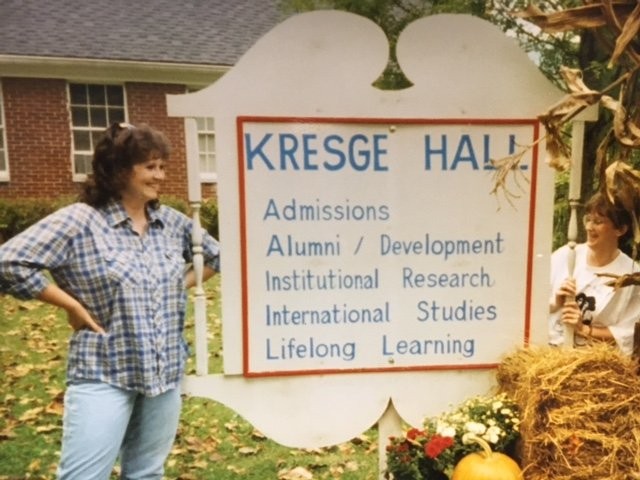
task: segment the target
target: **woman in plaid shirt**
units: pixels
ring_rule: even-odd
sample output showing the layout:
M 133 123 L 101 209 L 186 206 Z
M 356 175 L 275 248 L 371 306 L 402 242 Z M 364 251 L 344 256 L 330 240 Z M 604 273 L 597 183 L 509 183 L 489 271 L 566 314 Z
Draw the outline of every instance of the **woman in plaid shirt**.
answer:
M 136 126 L 122 123 L 110 126 L 94 150 L 93 173 L 79 202 L 60 209 L 0 246 L 0 291 L 24 299 L 36 298 L 64 309 L 73 330 L 69 348 L 61 461 L 57 472 L 61 480 L 108 479 L 116 459 L 120 456 L 122 479 L 160 479 L 177 430 L 181 401 L 179 388 L 187 355 L 187 347 L 183 337 L 187 288 L 195 284 L 194 272 L 187 268 L 192 259 L 191 240 L 192 220 L 180 212 L 159 204 L 158 197 L 170 146 L 163 134 L 145 125 Z M 219 269 L 219 248 L 216 240 L 204 231 L 203 248 L 205 281 Z

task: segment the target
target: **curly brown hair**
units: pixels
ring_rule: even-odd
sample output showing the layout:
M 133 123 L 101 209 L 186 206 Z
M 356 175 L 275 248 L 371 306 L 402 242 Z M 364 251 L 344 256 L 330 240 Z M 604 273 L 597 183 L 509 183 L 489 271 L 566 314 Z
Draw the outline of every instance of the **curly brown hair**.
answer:
M 101 207 L 113 200 L 119 200 L 135 164 L 141 163 L 154 156 L 167 160 L 170 154 L 170 145 L 163 133 L 145 124 L 140 124 L 136 126 L 126 123 L 114 123 L 105 130 L 103 136 L 95 147 L 92 163 L 93 173 L 89 176 L 79 200 L 95 207 Z

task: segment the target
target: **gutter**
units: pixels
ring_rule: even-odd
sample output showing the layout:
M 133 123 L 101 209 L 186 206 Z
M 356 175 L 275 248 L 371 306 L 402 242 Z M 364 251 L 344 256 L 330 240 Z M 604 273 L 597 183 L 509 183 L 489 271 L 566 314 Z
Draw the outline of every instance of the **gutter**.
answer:
M 143 82 L 169 84 L 182 84 L 194 89 L 205 87 L 216 81 L 232 67 L 230 66 L 178 63 L 120 60 L 106 60 L 75 58 L 9 55 L 0 55 L 0 77 L 45 78 L 57 78 L 75 82 L 90 83 L 94 82 L 104 83 Z

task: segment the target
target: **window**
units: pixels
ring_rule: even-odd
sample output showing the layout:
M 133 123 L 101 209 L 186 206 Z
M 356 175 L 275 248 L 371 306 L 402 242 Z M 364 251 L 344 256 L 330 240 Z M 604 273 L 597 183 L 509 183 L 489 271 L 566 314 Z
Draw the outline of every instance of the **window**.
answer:
M 69 100 L 72 124 L 73 150 L 73 167 L 74 179 L 83 180 L 87 174 L 91 173 L 91 163 L 94 147 L 101 137 L 105 129 L 114 122 L 126 121 L 125 113 L 124 90 L 122 86 L 114 85 L 79 84 L 69 84 Z
M 201 181 L 208 182 L 213 182 L 217 181 L 217 171 L 215 147 L 215 138 L 214 119 L 209 117 L 196 118 L 198 134 L 199 156 L 199 164 Z
M 0 181 L 8 181 L 9 179 L 8 158 L 6 144 L 6 131 L 4 117 L 4 112 L 2 92 L 2 86 L 0 82 Z

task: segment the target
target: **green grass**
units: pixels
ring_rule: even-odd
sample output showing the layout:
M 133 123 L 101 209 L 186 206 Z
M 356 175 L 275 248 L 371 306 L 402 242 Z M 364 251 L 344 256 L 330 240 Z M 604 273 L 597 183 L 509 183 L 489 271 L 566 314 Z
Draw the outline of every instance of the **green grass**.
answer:
M 35 479 L 54 479 L 59 455 L 62 419 L 66 344 L 70 331 L 64 313 L 37 301 L 19 301 L 7 296 L 0 296 L 0 383 L 3 387 L 0 396 L 0 480 Z M 185 396 L 177 440 L 166 464 L 166 479 L 195 480 L 244 480 L 293 479 L 292 470 L 299 467 L 311 472 L 314 480 L 327 479 L 362 480 L 377 479 L 377 432 L 373 429 L 347 443 L 320 449 L 290 449 L 266 438 L 232 410 L 212 400 Z M 207 285 L 208 321 L 214 337 L 210 342 L 210 372 L 222 372 L 219 291 L 219 277 Z M 186 335 L 191 340 L 193 328 L 190 309 Z M 195 372 L 194 361 L 191 357 L 187 366 L 187 373 Z

